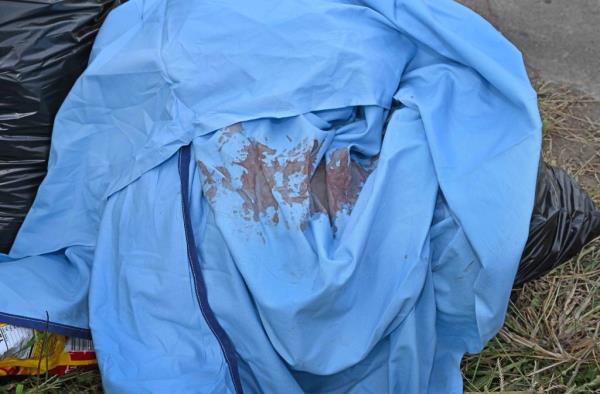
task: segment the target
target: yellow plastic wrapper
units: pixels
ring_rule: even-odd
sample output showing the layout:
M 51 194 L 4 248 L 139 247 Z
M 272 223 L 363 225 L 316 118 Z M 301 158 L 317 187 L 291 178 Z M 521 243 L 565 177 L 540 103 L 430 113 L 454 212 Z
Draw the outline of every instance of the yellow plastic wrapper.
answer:
M 17 375 L 33 375 L 47 373 L 61 375 L 76 369 L 93 367 L 97 364 L 92 342 L 88 340 L 76 338 L 70 338 L 37 330 L 19 327 L 0 322 L 0 376 Z

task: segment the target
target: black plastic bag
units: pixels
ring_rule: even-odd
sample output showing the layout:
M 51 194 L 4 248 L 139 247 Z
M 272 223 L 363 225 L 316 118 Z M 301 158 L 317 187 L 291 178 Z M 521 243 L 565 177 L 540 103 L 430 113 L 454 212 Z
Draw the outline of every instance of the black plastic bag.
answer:
M 33 200 L 38 187 L 46 172 L 52 124 L 57 110 L 77 78 L 86 67 L 93 40 L 102 22 L 111 8 L 120 0 L 73 0 L 69 1 L 53 0 L 0 0 L 0 252 L 7 252 Z
M 591 199 L 581 188 L 565 171 L 542 162 L 539 169 L 536 190 L 535 203 L 530 224 L 529 235 L 515 280 L 515 287 L 540 277 L 577 254 L 586 244 L 600 235 L 600 209 L 594 205 Z

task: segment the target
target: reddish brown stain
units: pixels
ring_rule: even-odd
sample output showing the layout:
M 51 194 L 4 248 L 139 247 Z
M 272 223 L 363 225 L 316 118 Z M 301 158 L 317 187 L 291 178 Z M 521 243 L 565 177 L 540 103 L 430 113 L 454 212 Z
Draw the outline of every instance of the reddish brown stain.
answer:
M 197 161 L 200 170 L 203 175 L 204 179 L 203 186 L 203 191 L 205 195 L 209 201 L 213 201 L 215 199 L 217 191 L 217 187 L 216 182 L 214 178 L 214 171 L 210 171 L 206 165 L 202 161 Z
M 282 178 L 281 185 L 276 187 L 277 192 L 281 195 L 282 200 L 289 204 L 302 204 L 310 197 L 310 182 L 313 163 L 318 152 L 319 146 L 318 141 L 314 140 L 312 146 L 302 143 L 297 145 L 284 155 L 271 162 L 268 166 L 272 171 L 271 175 L 275 184 L 275 178 L 277 173 L 281 174 Z
M 343 211 L 350 213 L 356 202 L 362 189 L 364 183 L 370 174 L 370 172 L 355 161 L 351 159 L 349 150 L 345 148 L 341 148 L 332 152 L 326 164 L 326 178 L 327 196 L 329 209 L 328 211 L 332 220 L 335 220 L 335 216 L 339 213 Z
M 326 170 L 325 161 L 323 160 L 318 165 L 311 179 L 310 184 L 311 193 L 310 208 L 311 214 L 318 213 L 323 213 L 329 215 L 329 206 L 327 193 Z
M 232 136 L 238 133 L 241 133 L 243 130 L 241 123 L 236 123 L 234 124 L 229 126 L 222 129 L 220 136 L 218 141 L 221 146 L 227 142 Z
M 338 149 L 331 154 L 326 165 L 326 174 L 327 196 L 330 210 L 329 211 L 330 217 L 334 218 L 337 213 L 338 212 L 347 205 L 346 203 L 349 199 L 348 195 L 351 178 L 350 161 L 346 150 Z
M 236 193 L 242 198 L 241 214 L 248 220 L 260 221 L 261 215 L 270 215 L 270 220 L 277 225 L 279 221 L 280 204 L 307 204 L 307 212 L 300 225 L 304 226 L 310 215 L 317 213 L 327 214 L 333 225 L 337 215 L 343 211 L 349 214 L 354 206 L 362 188 L 374 165 L 364 167 L 352 159 L 348 148 L 343 148 L 333 151 L 314 168 L 320 146 L 316 139 L 311 144 L 304 141 L 290 149 L 279 152 L 262 143 L 249 139 L 240 152 L 241 159 L 232 163 L 243 168 L 241 176 L 236 181 L 225 166 L 218 166 L 212 171 L 201 161 L 197 161 L 204 178 L 204 193 L 214 204 L 219 186 Z M 224 130 L 219 139 L 220 146 L 229 140 L 234 133 L 241 132 L 241 126 L 234 125 Z
M 229 171 L 226 167 L 222 166 L 217 166 L 216 169 L 222 176 L 222 184 L 229 190 L 234 190 L 234 188 L 232 184 L 232 179 L 231 175 Z
M 241 177 L 241 186 L 237 191 L 244 201 L 242 208 L 245 213 L 252 216 L 253 220 L 258 221 L 261 213 L 267 213 L 269 207 L 273 209 L 272 221 L 277 224 L 279 220 L 278 215 L 279 205 L 272 192 L 274 184 L 270 168 L 264 165 L 267 161 L 267 155 L 274 155 L 275 151 L 267 146 L 251 140 L 243 149 L 242 152 L 246 157 L 240 161 L 234 161 L 234 163 L 244 168 L 245 170 Z

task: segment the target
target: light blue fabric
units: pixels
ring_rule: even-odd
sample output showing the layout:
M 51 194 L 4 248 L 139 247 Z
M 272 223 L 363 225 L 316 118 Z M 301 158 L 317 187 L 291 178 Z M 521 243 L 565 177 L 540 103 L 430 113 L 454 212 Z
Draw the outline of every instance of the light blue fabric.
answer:
M 502 325 L 514 274 L 528 233 L 540 147 L 540 124 L 535 93 L 530 87 L 519 52 L 479 16 L 449 0 L 245 1 L 131 0 L 110 13 L 96 41 L 88 68 L 74 86 L 56 118 L 48 174 L 9 255 L 0 257 L 0 320 L 82 336 L 91 328 L 106 392 L 239 392 L 236 375 L 247 393 L 461 393 L 460 359 L 465 352 L 478 352 Z M 203 285 L 211 308 L 202 308 Z M 229 344 L 235 351 L 233 362 L 228 355 Z

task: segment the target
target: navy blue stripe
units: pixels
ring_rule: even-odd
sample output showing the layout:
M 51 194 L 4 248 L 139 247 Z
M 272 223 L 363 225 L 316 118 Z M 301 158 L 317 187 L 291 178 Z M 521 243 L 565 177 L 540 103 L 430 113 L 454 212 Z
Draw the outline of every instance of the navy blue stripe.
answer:
M 64 336 L 81 338 L 86 339 L 92 339 L 91 330 L 49 321 L 21 316 L 0 312 L 0 322 L 21 327 L 34 329 Z
M 190 146 L 181 147 L 179 158 L 179 173 L 181 180 L 181 184 L 182 204 L 184 227 L 190 266 L 192 271 L 196 296 L 203 316 L 209 327 L 212 331 L 220 345 L 225 359 L 228 365 L 231 377 L 236 393 L 241 394 L 243 391 L 239 374 L 236 354 L 233 346 L 228 336 L 217 320 L 208 302 L 207 291 L 202 273 L 191 223 L 189 204 L 189 169 L 191 157 Z

